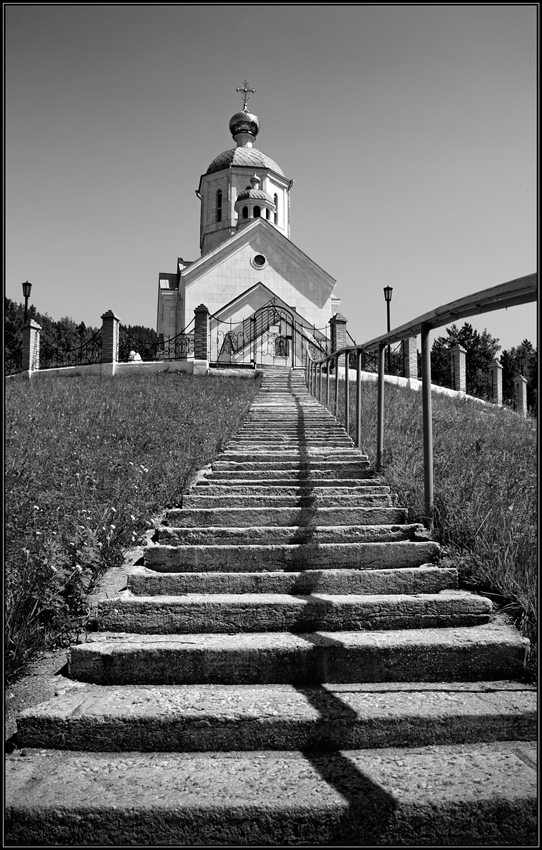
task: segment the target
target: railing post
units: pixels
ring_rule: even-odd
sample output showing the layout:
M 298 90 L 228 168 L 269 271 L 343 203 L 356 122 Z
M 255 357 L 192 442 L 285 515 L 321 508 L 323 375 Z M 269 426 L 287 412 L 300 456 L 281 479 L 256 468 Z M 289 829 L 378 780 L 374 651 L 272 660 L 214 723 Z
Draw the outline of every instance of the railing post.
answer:
M 466 394 L 466 349 L 459 344 L 458 344 L 451 348 L 452 363 L 451 364 L 452 373 L 453 389 Z
M 416 337 L 409 337 L 401 341 L 402 350 L 403 370 L 403 377 L 410 381 L 418 378 L 417 348 L 416 347 Z
M 385 345 L 381 343 L 378 349 L 378 382 L 377 405 L 377 436 L 376 459 L 376 471 L 381 471 L 383 452 L 384 416 L 384 361 Z
M 194 309 L 194 373 L 206 373 L 208 368 L 208 346 L 209 324 L 209 313 L 208 309 L 203 303 Z
M 422 365 L 422 392 L 423 426 L 424 463 L 425 518 L 427 526 L 432 528 L 434 499 L 433 492 L 433 459 L 432 436 L 432 410 L 431 387 L 431 367 L 429 337 L 430 327 L 424 324 L 421 329 Z
M 347 337 L 346 328 L 347 320 L 341 313 L 336 313 L 330 320 L 330 333 L 331 351 L 332 353 L 347 346 Z
M 527 417 L 527 379 L 522 375 L 517 375 L 514 379 L 514 394 L 516 411 L 523 417 Z
M 334 399 L 334 416 L 337 417 L 338 410 L 339 388 L 339 355 L 335 354 L 335 376 Z
M 345 429 L 348 435 L 349 433 L 350 420 L 349 401 L 350 398 L 349 393 L 350 388 L 349 375 L 349 354 L 348 350 L 345 354 Z
M 491 400 L 494 405 L 502 406 L 502 364 L 496 359 L 492 359 L 489 370 L 490 371 L 491 389 Z
M 118 361 L 119 353 L 119 337 L 120 319 L 110 310 L 101 315 L 102 323 L 102 374 L 114 375 Z
M 326 406 L 330 407 L 329 406 L 330 388 L 330 365 L 331 361 L 328 356 L 326 363 Z
M 361 423 L 362 425 L 361 416 L 361 363 L 362 353 L 359 348 L 357 351 L 356 376 L 356 446 L 361 449 Z
M 30 318 L 22 329 L 22 370 L 29 373 L 29 378 L 33 371 L 39 370 L 40 348 L 40 335 L 42 328 L 34 319 Z

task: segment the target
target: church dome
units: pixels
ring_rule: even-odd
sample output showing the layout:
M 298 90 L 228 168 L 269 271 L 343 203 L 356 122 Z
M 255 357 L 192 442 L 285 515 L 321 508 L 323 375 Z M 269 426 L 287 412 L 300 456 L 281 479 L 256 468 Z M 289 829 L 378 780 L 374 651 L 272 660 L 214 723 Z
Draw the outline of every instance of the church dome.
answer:
M 240 133 L 249 133 L 253 136 L 256 137 L 260 129 L 258 117 L 245 109 L 234 114 L 230 120 L 229 125 L 229 129 L 233 137 Z
M 270 195 L 259 188 L 260 180 L 256 174 L 251 179 L 251 185 L 249 186 L 237 196 L 236 204 L 246 200 L 257 200 L 274 206 L 274 202 Z
M 280 167 L 269 157 L 255 148 L 241 146 L 228 150 L 222 153 L 214 159 L 208 168 L 205 174 L 210 174 L 232 166 L 243 166 L 252 168 L 256 167 L 269 169 L 284 177 L 284 173 Z

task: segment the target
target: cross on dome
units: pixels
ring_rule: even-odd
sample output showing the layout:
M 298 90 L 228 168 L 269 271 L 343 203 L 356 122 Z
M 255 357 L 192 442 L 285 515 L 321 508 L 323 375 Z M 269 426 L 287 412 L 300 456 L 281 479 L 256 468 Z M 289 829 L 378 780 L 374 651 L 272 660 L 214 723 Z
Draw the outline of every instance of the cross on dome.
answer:
M 244 81 L 243 87 L 236 87 L 236 91 L 243 94 L 244 103 L 243 104 L 243 110 L 247 110 L 248 93 L 255 93 L 256 90 L 248 87 L 247 81 Z

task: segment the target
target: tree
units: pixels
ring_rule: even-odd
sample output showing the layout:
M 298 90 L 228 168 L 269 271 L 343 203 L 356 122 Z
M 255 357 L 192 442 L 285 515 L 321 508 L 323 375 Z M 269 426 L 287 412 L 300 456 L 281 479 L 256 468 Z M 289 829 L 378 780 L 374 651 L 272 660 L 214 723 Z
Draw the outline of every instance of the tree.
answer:
M 527 380 L 527 404 L 530 412 L 537 416 L 538 367 L 537 362 L 537 351 L 529 340 L 524 339 L 519 346 L 503 351 L 500 361 L 503 368 L 502 375 L 503 402 L 512 404 L 514 399 L 514 378 L 521 373 Z
M 466 322 L 459 330 L 455 324 L 448 328 L 446 337 L 439 337 L 435 339 L 431 351 L 432 381 L 438 385 L 452 387 L 451 350 L 455 345 L 460 344 L 466 351 L 466 393 L 485 399 L 490 396 L 489 369 L 491 362 L 496 356 L 499 349 L 499 340 L 491 336 L 485 328 L 481 334 Z

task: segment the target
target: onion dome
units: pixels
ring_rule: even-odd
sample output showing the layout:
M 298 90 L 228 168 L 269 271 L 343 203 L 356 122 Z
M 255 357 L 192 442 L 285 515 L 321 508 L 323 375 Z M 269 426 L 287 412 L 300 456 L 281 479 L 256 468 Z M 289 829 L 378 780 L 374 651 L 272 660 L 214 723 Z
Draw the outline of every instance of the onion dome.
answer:
M 233 115 L 229 123 L 229 129 L 234 139 L 239 133 L 248 133 L 254 137 L 256 137 L 260 128 L 259 121 L 256 115 L 248 112 L 245 104 L 244 109 L 241 111 Z
M 274 202 L 270 195 L 258 188 L 260 181 L 256 174 L 251 179 L 251 186 L 247 186 L 246 189 L 237 196 L 236 203 L 246 200 L 256 200 L 264 202 L 274 207 Z

